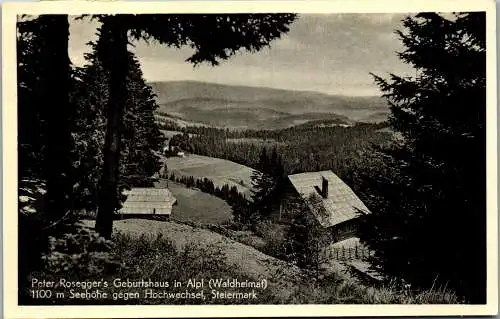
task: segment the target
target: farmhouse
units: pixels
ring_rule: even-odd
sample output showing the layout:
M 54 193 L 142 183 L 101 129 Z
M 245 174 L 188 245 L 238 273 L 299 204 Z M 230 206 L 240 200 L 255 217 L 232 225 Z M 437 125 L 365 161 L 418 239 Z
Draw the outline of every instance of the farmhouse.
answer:
M 123 217 L 139 217 L 162 216 L 168 218 L 171 214 L 173 205 L 177 203 L 176 199 L 172 194 L 168 188 L 133 188 L 129 191 L 124 191 L 124 193 L 127 197 L 126 201 L 123 203 L 123 207 L 117 213 Z
M 331 171 L 319 171 L 296 174 L 288 176 L 289 184 L 287 191 L 288 197 L 293 196 L 305 202 L 310 211 L 321 226 L 328 229 L 331 236 L 331 242 L 338 242 L 352 237 L 356 237 L 358 223 L 363 216 L 371 213 L 368 209 L 356 195 L 351 188 L 347 185 L 336 175 Z

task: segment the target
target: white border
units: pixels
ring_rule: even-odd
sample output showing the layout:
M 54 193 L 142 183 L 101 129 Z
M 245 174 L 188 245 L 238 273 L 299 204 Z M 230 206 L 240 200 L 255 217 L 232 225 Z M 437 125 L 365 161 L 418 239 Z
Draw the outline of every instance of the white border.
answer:
M 424 315 L 430 316 L 443 315 L 495 315 L 498 311 L 498 227 L 497 213 L 498 209 L 497 194 L 497 140 L 496 21 L 495 1 L 491 0 L 390 1 L 386 0 L 339 0 L 335 1 L 222 1 L 120 2 L 51 1 L 34 3 L 3 3 L 2 14 L 2 52 L 3 100 L 2 106 L 3 132 L 3 222 L 4 318 L 87 318 L 118 317 L 122 318 L 145 317 L 229 317 L 246 316 L 250 317 L 283 316 L 397 316 Z M 16 53 L 16 14 L 68 14 L 73 15 L 93 13 L 202 13 L 243 12 L 247 13 L 268 12 L 325 13 L 366 13 L 419 12 L 423 11 L 445 12 L 486 11 L 487 15 L 487 210 L 487 243 L 488 247 L 487 264 L 487 288 L 488 296 L 486 305 L 311 305 L 203 306 L 17 306 L 17 108 Z

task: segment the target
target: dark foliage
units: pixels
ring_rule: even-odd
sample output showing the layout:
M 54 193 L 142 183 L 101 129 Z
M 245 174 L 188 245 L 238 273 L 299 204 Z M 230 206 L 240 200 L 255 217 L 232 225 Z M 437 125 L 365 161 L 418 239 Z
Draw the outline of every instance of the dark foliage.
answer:
M 325 261 L 324 249 L 329 239 L 327 230 L 320 225 L 314 216 L 310 211 L 310 207 L 316 207 L 316 209 L 322 209 L 316 203 L 319 199 L 312 194 L 307 200 L 307 203 L 298 198 L 289 201 L 288 209 L 288 213 L 292 222 L 286 236 L 286 250 L 287 258 L 292 262 L 303 268 L 310 270 L 314 277 L 318 278 L 321 273 L 321 266 Z
M 19 179 L 21 183 L 26 180 L 39 179 L 45 180 L 47 193 L 44 197 L 46 207 L 44 220 L 49 224 L 58 223 L 69 214 L 72 208 L 72 190 L 70 153 L 72 144 L 72 138 L 70 133 L 72 113 L 73 110 L 69 102 L 69 93 L 71 89 L 71 71 L 68 50 L 69 24 L 67 15 L 42 15 L 36 18 L 24 17 L 18 24 L 18 66 L 19 78 L 18 82 L 19 112 L 22 116 L 18 116 L 19 134 Z
M 273 149 L 270 155 L 267 154 L 265 146 L 261 153 L 257 169 L 252 176 L 252 181 L 254 188 L 252 199 L 252 215 L 254 215 L 254 219 L 260 220 L 269 218 L 277 206 L 279 207 L 282 196 L 283 188 L 285 184 L 286 176 L 281 159 L 277 152 L 276 148 Z
M 364 176 L 364 191 L 373 214 L 364 228 L 363 239 L 378 252 L 374 261 L 389 277 L 402 277 L 417 286 L 429 286 L 436 282 L 454 289 L 473 303 L 484 303 L 486 294 L 486 168 L 486 148 L 485 117 L 486 113 L 485 34 L 485 13 L 457 14 L 455 18 L 448 20 L 436 14 L 426 13 L 403 20 L 405 31 L 397 31 L 406 48 L 399 56 L 405 62 L 416 68 L 416 77 L 402 77 L 391 74 L 388 81 L 376 76 L 376 80 L 391 105 L 390 125 L 404 136 L 402 142 L 372 157 L 373 169 Z
M 96 53 L 96 44 L 90 43 L 95 50 L 86 56 L 89 65 L 77 70 L 76 84 L 72 97 L 73 102 L 77 107 L 77 114 L 73 131 L 75 139 L 74 158 L 74 165 L 79 179 L 74 188 L 78 192 L 77 202 L 77 208 L 93 211 L 97 210 L 98 188 L 103 160 L 103 151 L 106 125 L 105 110 L 106 104 L 109 99 L 108 81 L 109 77 Z M 125 84 L 127 90 L 123 123 L 120 175 L 119 183 L 117 189 L 119 195 L 124 188 L 152 186 L 151 176 L 158 172 L 161 166 L 158 154 L 161 150 L 164 140 L 154 120 L 153 112 L 157 108 L 151 88 L 145 84 L 140 67 L 134 55 L 129 52 L 128 73 Z M 124 199 L 119 197 L 116 210 Z
M 25 277 L 28 273 L 39 266 L 41 254 L 47 249 L 47 239 L 51 234 L 68 230 L 72 223 L 72 176 L 70 156 L 72 138 L 70 133 L 72 112 L 73 110 L 69 101 L 69 92 L 72 86 L 70 63 L 68 56 L 68 21 L 66 15 L 42 15 L 38 17 L 24 17 L 18 22 L 17 47 L 18 93 L 18 153 L 19 219 L 18 247 L 19 255 L 19 287 L 23 287 Z M 34 208 L 41 214 L 32 214 Z
M 86 58 L 89 63 L 86 67 L 72 69 L 68 58 L 67 41 L 68 16 L 51 15 L 35 17 L 25 17 L 18 24 L 18 99 L 19 149 L 19 283 L 20 291 L 25 287 L 27 274 L 40 267 L 41 255 L 47 252 L 49 237 L 58 238 L 64 234 L 73 232 L 78 210 L 95 210 L 97 206 L 97 187 L 101 173 L 99 169 L 102 163 L 105 125 L 104 109 L 109 97 L 108 83 L 109 77 L 95 53 L 89 54 Z M 153 111 L 156 107 L 151 90 L 145 83 L 136 58 L 130 55 L 126 69 L 128 73 L 125 83 L 127 90 L 125 97 L 126 108 L 124 121 L 122 176 L 120 187 L 134 186 L 131 182 L 144 184 L 161 167 L 155 151 L 160 150 L 164 140 L 154 121 Z

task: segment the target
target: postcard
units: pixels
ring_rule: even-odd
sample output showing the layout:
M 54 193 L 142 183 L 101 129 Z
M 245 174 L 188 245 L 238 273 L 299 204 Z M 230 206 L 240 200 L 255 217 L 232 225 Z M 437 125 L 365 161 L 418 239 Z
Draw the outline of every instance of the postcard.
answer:
M 495 1 L 348 1 L 282 1 L 72 2 L 4 3 L 2 10 L 3 101 L 2 106 L 3 184 L 4 316 L 8 318 L 84 318 L 298 316 L 495 315 L 498 310 L 496 20 Z

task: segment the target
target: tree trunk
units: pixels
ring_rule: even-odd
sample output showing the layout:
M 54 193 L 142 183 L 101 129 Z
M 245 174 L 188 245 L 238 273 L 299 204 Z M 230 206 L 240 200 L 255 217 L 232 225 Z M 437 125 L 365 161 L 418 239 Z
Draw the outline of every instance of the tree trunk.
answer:
M 71 208 L 71 182 L 69 176 L 71 165 L 70 153 L 71 149 L 71 116 L 69 100 L 70 70 L 70 62 L 68 54 L 69 24 L 67 15 L 40 15 L 43 35 L 46 40 L 43 57 L 47 61 L 41 75 L 41 86 L 43 97 L 41 103 L 44 109 L 46 122 L 45 129 L 45 136 L 44 167 L 47 191 L 45 198 L 45 222 L 50 225 L 60 221 Z
M 104 160 L 100 185 L 98 204 L 98 210 L 96 222 L 96 231 L 106 238 L 111 238 L 114 211 L 118 208 L 118 185 L 120 154 L 121 134 L 121 129 L 124 111 L 126 95 L 127 55 L 127 30 L 120 23 L 120 17 L 112 16 L 104 19 L 97 49 L 98 55 L 102 62 L 104 67 L 109 73 L 109 98 L 107 104 L 107 123 L 103 156 Z

